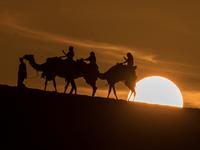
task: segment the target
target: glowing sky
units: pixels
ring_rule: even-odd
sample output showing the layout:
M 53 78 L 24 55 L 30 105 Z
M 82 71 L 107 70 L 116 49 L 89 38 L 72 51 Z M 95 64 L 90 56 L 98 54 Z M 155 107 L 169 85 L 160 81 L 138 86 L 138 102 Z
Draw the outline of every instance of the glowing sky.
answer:
M 75 59 L 83 57 L 84 58 L 89 56 L 90 51 L 95 51 L 100 72 L 104 72 L 117 63 L 122 61 L 127 52 L 131 52 L 135 59 L 135 64 L 138 66 L 137 71 L 138 80 L 148 76 L 162 76 L 167 78 L 174 82 L 179 88 L 183 94 L 184 104 L 185 107 L 194 107 L 200 108 L 200 61 L 199 57 L 200 43 L 200 22 L 199 18 L 200 10 L 200 2 L 195 0 L 186 1 L 174 0 L 163 1 L 157 0 L 152 1 L 140 0 L 125 0 L 121 1 L 107 0 L 87 0 L 83 1 L 79 0 L 68 1 L 64 0 L 36 0 L 34 1 L 20 0 L 15 1 L 11 0 L 0 0 L 0 84 L 16 85 L 19 60 L 24 54 L 34 54 L 37 63 L 44 63 L 47 57 L 59 56 L 62 55 L 61 49 L 67 50 L 70 45 L 74 46 L 75 55 Z M 92 92 L 90 88 L 82 79 L 77 79 L 76 83 L 78 87 L 78 93 L 82 93 L 88 95 Z M 128 93 L 128 89 L 123 83 L 119 83 L 116 87 L 118 97 L 122 99 L 126 99 Z M 43 88 L 44 80 L 39 78 L 26 80 L 27 87 Z M 97 94 L 103 97 L 107 97 L 107 90 L 106 81 L 100 80 L 97 83 L 98 89 Z M 65 84 L 63 79 L 56 78 L 58 89 L 61 93 Z M 27 63 L 28 71 L 28 76 L 32 77 L 36 75 L 35 71 Z M 52 83 L 46 88 L 50 90 Z

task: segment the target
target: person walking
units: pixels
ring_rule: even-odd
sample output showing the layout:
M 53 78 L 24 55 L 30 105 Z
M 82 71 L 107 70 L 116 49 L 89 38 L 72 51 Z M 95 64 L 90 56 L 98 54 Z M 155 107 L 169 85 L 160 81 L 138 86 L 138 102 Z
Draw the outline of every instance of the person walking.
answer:
M 19 59 L 20 63 L 18 73 L 18 81 L 17 86 L 21 88 L 26 87 L 23 83 L 24 79 L 28 78 L 27 77 L 27 74 L 26 65 L 23 61 L 23 58 L 21 58 Z

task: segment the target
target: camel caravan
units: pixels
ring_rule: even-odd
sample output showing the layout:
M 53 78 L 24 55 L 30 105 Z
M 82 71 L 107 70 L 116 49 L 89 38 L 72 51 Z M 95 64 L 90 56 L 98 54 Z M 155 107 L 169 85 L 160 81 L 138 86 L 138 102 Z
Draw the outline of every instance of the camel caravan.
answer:
M 73 48 L 75 47 L 70 46 L 69 48 L 69 52 L 65 53 L 63 49 L 64 56 L 59 57 L 47 58 L 46 62 L 42 64 L 38 64 L 35 62 L 34 55 L 24 55 L 24 59 L 29 61 L 29 63 L 35 70 L 39 71 L 43 72 L 42 73 L 41 77 L 45 79 L 45 83 L 44 90 L 46 90 L 47 84 L 47 82 L 53 80 L 53 84 L 56 92 L 57 92 L 55 78 L 57 76 L 65 79 L 66 83 L 67 81 L 64 91 L 65 94 L 69 84 L 71 84 L 71 89 L 70 94 L 74 93 L 72 92 L 74 91 L 76 95 L 77 93 L 77 88 L 74 80 L 80 77 L 84 78 L 87 84 L 89 84 L 92 88 L 92 96 L 93 98 L 95 94 L 97 89 L 96 84 L 97 79 L 107 80 L 107 82 L 109 86 L 108 95 L 107 97 L 108 99 L 112 89 L 117 100 L 118 99 L 115 88 L 115 84 L 120 81 L 123 81 L 126 86 L 131 90 L 131 95 L 134 94 L 134 98 L 136 94 L 135 88 L 136 86 L 136 81 L 137 77 L 135 71 L 137 67 L 138 66 L 135 66 L 133 61 L 133 57 L 131 53 L 127 53 L 127 58 L 124 57 L 125 61 L 121 63 L 118 63 L 114 66 L 104 73 L 100 73 L 97 66 L 96 61 L 95 53 L 91 52 L 89 57 L 85 59 L 82 58 L 75 61 L 73 60 L 74 54 Z M 89 60 L 89 63 L 84 62 Z M 128 63 L 125 66 L 124 63 Z M 131 96 L 129 96 L 129 100 L 130 98 Z

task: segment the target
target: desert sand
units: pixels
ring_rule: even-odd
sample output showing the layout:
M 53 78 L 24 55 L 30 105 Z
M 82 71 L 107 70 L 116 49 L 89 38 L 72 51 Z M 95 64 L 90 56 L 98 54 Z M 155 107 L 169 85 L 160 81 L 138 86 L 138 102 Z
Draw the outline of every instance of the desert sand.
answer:
M 39 90 L 35 89 L 18 89 L 18 88 L 5 85 L 0 85 L 0 101 L 1 137 L 2 137 L 0 149 L 28 149 L 26 150 L 45 149 L 94 149 L 92 150 L 101 149 L 110 149 L 108 150 L 117 149 L 134 149 L 138 150 L 143 149 L 160 149 L 174 149 L 178 150 L 187 149 L 198 149 L 200 146 L 200 109 L 180 108 L 140 103 L 136 102 L 128 102 L 124 100 L 107 99 L 100 97 L 92 97 L 84 95 L 72 95 Z

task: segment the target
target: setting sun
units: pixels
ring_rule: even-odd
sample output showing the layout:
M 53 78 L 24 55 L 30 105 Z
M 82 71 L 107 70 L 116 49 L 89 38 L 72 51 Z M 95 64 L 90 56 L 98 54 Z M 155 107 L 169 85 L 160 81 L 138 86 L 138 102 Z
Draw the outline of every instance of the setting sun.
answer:
M 163 77 L 157 76 L 152 76 L 143 79 L 136 83 L 136 96 L 134 101 L 139 102 L 144 102 L 154 104 L 166 105 L 178 107 L 183 107 L 183 100 L 182 95 L 178 87 L 171 81 L 170 80 Z M 130 100 L 133 101 L 133 97 L 131 97 Z M 130 93 L 129 94 L 130 96 Z

